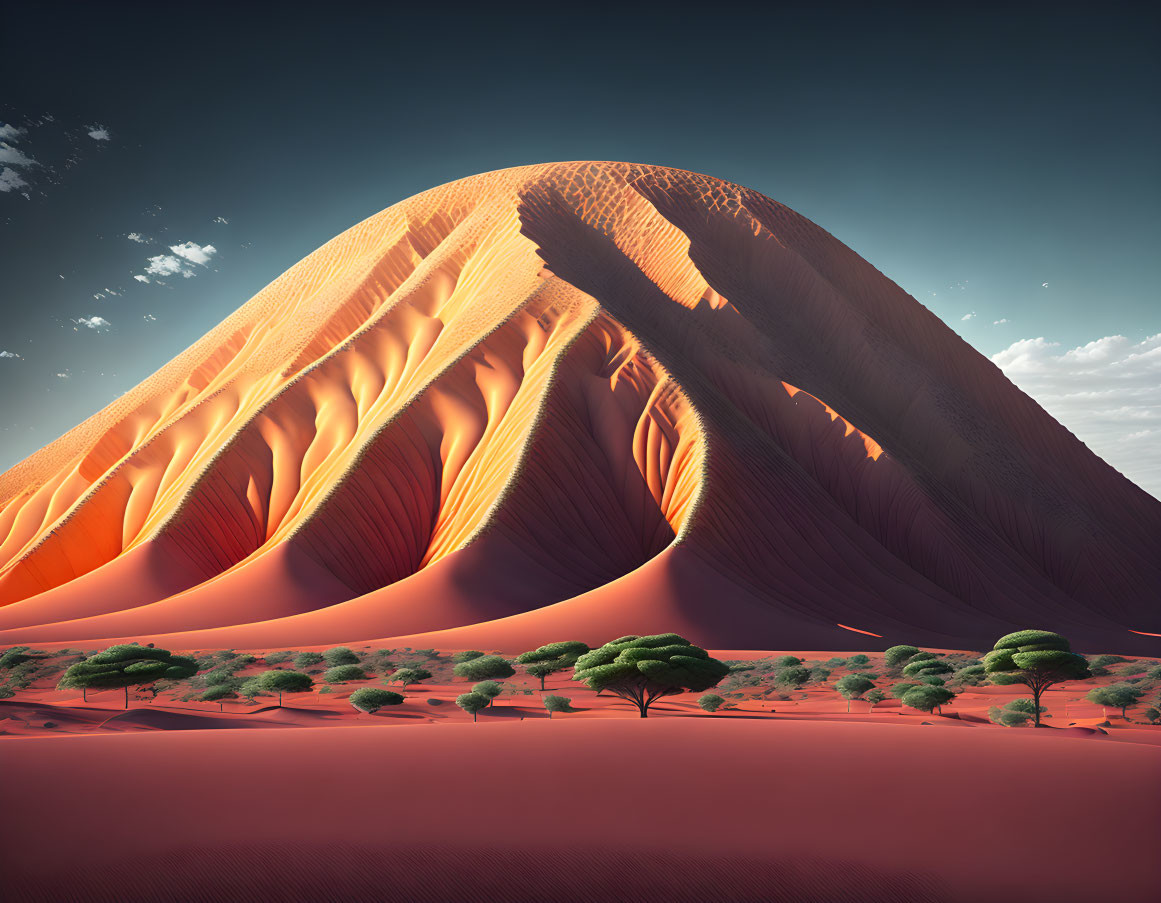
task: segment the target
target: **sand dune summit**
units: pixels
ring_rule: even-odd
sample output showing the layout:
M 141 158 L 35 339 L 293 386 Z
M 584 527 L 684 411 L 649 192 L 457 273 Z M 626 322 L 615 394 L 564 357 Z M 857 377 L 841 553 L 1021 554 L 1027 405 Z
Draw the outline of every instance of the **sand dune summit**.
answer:
M 712 178 L 653 166 L 584 162 L 525 167 L 480 175 L 425 192 L 362 222 L 307 257 L 136 389 L 0 477 L 0 644 L 159 639 L 174 648 L 267 647 L 404 637 L 511 649 L 569 637 L 601 642 L 616 634 L 678 631 L 711 648 L 861 649 L 905 640 L 934 647 L 987 648 L 998 635 L 1028 625 L 1065 632 L 1081 647 L 1155 654 L 1161 647 L 1161 505 L 1105 464 L 914 299 L 822 229 L 759 193 Z

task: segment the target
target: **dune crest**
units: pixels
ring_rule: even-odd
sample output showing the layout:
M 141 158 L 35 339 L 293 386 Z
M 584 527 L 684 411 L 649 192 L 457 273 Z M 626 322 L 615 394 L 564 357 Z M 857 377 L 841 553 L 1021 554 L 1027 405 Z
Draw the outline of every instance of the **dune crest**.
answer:
M 677 629 L 710 647 L 855 648 L 871 637 L 951 648 L 986 648 L 996 636 L 1029 624 L 1066 633 L 1079 646 L 1156 655 L 1161 624 L 1161 504 L 1111 469 L 913 298 L 816 225 L 753 190 L 696 174 L 637 164 L 580 162 L 531 166 L 479 175 L 421 193 L 355 226 L 301 261 L 151 378 L 0 477 L 0 643 L 159 639 L 177 648 L 266 646 L 408 637 L 499 646 Z

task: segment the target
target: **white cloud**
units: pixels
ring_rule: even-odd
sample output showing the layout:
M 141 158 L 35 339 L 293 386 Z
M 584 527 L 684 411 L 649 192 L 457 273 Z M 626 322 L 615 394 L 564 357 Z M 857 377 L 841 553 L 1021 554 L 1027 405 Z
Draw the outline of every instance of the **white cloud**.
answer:
M 149 283 L 151 280 L 146 276 L 141 274 L 133 275 L 133 279 L 139 282 L 144 283 Z
M 993 326 L 1004 324 L 1009 322 L 1007 318 L 1003 318 L 993 321 Z
M 110 326 L 110 322 L 104 318 L 99 316 L 88 317 L 81 317 L 73 321 L 76 325 L 85 327 L 89 329 L 96 330 Z
M 146 268 L 146 273 L 157 276 L 167 276 L 177 274 L 183 271 L 183 264 L 177 257 L 170 255 L 158 255 L 148 259 L 148 265 Z
M 63 372 L 59 372 L 55 374 L 58 378 L 63 379 L 67 379 L 70 377 L 70 373 L 67 371 Z
M 962 316 L 960 321 L 968 321 L 972 319 L 977 315 L 974 311 L 969 313 Z
M 209 244 L 202 246 L 194 242 L 188 241 L 178 245 L 171 246 L 170 250 L 176 255 L 193 263 L 203 266 L 207 265 L 210 259 L 216 252 L 216 248 Z
M 219 224 L 228 224 L 230 221 L 226 218 L 221 216 L 217 216 L 212 222 Z
M 1068 350 L 1042 337 L 1017 341 L 991 358 L 1007 376 L 1104 459 L 1150 493 L 1161 498 L 1161 332 L 1137 343 L 1121 335 L 1108 336 Z
M 0 123 L 0 141 L 11 141 L 17 138 L 21 135 L 25 133 L 25 130 L 8 123 Z
M 196 266 L 206 266 L 218 251 L 212 244 L 200 245 L 196 242 L 188 241 L 170 247 L 171 254 L 157 255 L 149 258 L 145 273 L 154 277 L 180 276 L 184 278 L 191 278 L 196 275 Z M 145 282 L 151 281 L 146 277 L 135 276 L 136 281 Z
M 22 356 L 17 353 L 6 351 L 8 350 L 0 350 L 0 358 L 13 359 L 22 359 Z
M 3 167 L 0 171 L 0 192 L 10 192 L 27 186 L 28 183 L 14 170 L 9 167 Z
M 132 232 L 127 235 L 127 238 L 131 241 L 137 243 L 148 243 L 149 239 L 136 232 Z
M 110 140 L 110 135 L 108 131 L 105 127 L 97 125 L 86 126 L 88 136 L 93 139 L 99 141 L 106 141 Z

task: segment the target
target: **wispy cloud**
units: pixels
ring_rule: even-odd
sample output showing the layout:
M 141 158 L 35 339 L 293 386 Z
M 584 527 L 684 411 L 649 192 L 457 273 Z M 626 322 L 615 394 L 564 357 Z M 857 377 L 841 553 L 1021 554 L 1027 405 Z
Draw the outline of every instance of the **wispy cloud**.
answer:
M 7 359 L 22 359 L 22 356 L 20 354 L 12 352 L 5 350 L 0 350 L 0 358 Z
M 973 310 L 972 312 L 966 314 L 961 317 L 961 321 L 968 321 L 972 319 L 977 315 Z
M 93 139 L 99 141 L 110 141 L 110 133 L 104 126 L 96 125 L 85 126 L 88 136 Z
M 133 277 L 140 282 L 147 282 L 151 281 L 148 277 L 162 278 L 174 276 L 180 276 L 184 278 L 192 278 L 197 272 L 196 267 L 206 267 L 218 250 L 211 244 L 201 245 L 190 240 L 170 247 L 170 254 L 156 255 L 148 259 L 144 277 L 140 275 Z
M 216 224 L 227 224 L 230 222 L 227 218 L 220 216 L 214 218 L 212 222 Z
M 4 123 L 0 122 L 0 140 L 5 142 L 14 140 L 26 132 L 25 130 L 9 123 Z
M 993 321 L 993 326 L 1004 324 L 1009 322 L 1007 318 L 1001 318 Z
M 11 192 L 27 186 L 28 184 L 16 171 L 9 167 L 3 167 L 0 171 L 0 192 Z
M 1042 337 L 1017 341 L 991 358 L 1009 378 L 1112 465 L 1153 495 L 1161 499 L 1161 332 L 1136 343 L 1121 335 L 1108 336 L 1068 350 Z
M 132 242 L 144 244 L 151 240 L 136 232 L 131 232 L 126 237 Z

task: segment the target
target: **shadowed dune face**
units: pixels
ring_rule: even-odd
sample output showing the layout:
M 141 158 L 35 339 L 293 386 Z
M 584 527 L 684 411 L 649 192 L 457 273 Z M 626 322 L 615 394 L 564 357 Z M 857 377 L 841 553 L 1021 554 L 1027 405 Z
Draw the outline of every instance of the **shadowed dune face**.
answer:
M 1101 648 L 1155 653 L 1161 573 L 1161 505 L 1104 464 L 923 307 L 822 229 L 756 192 L 704 176 L 629 163 L 565 163 L 498 171 L 429 190 L 353 227 L 298 264 L 146 382 L 0 478 L 0 643 L 158 638 L 180 649 L 418 637 L 499 645 L 679 629 L 705 645 L 835 648 L 865 646 L 867 635 L 945 647 L 980 648 L 1007 630 L 1033 623 Z

